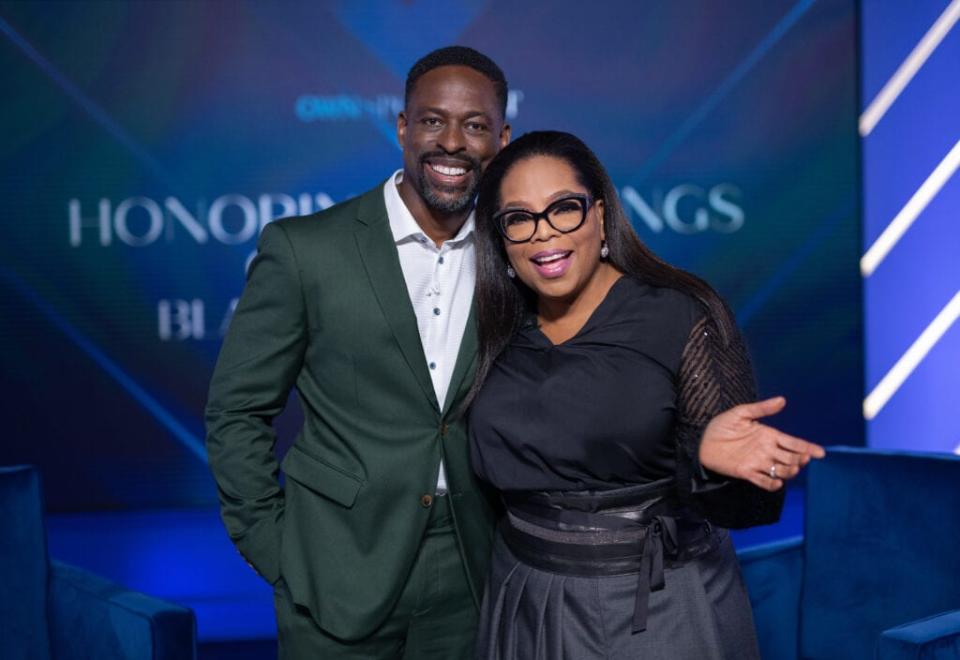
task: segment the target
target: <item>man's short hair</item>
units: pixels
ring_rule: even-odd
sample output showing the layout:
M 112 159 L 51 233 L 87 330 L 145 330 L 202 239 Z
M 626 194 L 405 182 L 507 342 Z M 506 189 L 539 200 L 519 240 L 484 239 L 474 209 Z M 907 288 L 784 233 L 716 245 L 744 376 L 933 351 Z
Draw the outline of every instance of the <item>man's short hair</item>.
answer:
M 504 74 L 498 65 L 485 55 L 471 48 L 463 46 L 449 46 L 432 51 L 417 61 L 411 68 L 407 76 L 405 87 L 405 106 L 407 105 L 417 82 L 423 75 L 436 68 L 443 66 L 464 66 L 474 69 L 489 79 L 493 84 L 502 115 L 505 119 L 506 111 L 508 86 Z

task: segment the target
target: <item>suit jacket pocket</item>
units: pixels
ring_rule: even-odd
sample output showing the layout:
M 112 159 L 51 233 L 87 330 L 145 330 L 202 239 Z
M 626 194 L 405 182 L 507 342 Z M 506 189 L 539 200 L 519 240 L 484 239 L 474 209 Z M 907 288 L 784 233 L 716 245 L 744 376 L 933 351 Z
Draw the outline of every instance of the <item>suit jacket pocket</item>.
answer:
M 363 480 L 345 471 L 308 454 L 294 445 L 289 450 L 283 461 L 281 466 L 287 477 L 308 489 L 347 508 L 351 508 L 355 502 L 359 491 L 363 485 Z

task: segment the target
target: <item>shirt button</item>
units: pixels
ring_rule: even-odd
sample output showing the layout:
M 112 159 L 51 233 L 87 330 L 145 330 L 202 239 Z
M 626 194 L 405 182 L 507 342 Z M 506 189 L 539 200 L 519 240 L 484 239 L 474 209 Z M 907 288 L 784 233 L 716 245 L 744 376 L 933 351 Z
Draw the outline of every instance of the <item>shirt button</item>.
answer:
M 434 309 L 433 307 L 433 313 L 435 316 L 439 316 L 441 313 L 441 312 L 440 308 L 435 307 Z
M 438 263 L 441 264 L 445 263 L 444 262 L 444 257 L 442 256 L 441 255 L 438 259 Z
M 420 499 L 420 503 L 423 508 L 431 508 L 433 501 L 433 496 L 429 494 L 423 494 Z
M 430 362 L 429 364 L 429 368 L 432 370 L 436 369 L 436 365 L 437 366 L 435 362 Z

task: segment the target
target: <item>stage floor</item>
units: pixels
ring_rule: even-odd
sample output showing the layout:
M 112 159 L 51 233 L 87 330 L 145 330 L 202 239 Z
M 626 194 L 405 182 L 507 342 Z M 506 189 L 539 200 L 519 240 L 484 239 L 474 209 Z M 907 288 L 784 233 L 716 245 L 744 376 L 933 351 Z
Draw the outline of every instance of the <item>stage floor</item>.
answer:
M 246 564 L 229 542 L 216 510 L 114 512 L 75 514 L 50 514 L 47 518 L 50 557 L 88 569 L 126 586 L 193 609 L 197 618 L 202 660 L 225 658 L 268 658 L 261 644 L 229 644 L 238 640 L 272 640 L 275 636 L 272 591 Z M 777 524 L 732 533 L 737 549 L 803 534 L 803 487 L 792 487 L 788 492 L 783 516 Z

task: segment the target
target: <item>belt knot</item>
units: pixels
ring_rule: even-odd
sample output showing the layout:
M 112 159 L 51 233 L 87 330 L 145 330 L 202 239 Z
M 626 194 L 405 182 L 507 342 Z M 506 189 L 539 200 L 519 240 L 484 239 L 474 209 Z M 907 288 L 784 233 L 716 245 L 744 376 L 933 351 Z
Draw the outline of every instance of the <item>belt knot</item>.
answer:
M 671 557 L 675 557 L 679 549 L 676 520 L 669 516 L 655 516 L 648 525 L 648 533 L 642 540 L 642 553 L 632 625 L 633 633 L 645 631 L 648 615 L 650 593 L 654 591 L 661 591 L 665 586 L 664 563 L 664 553 Z

